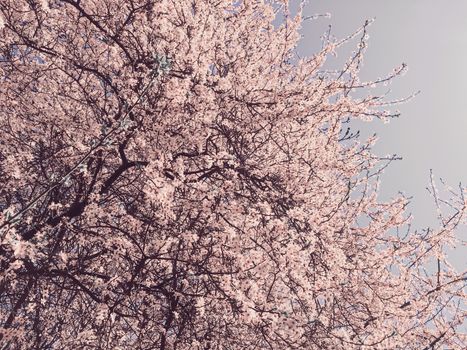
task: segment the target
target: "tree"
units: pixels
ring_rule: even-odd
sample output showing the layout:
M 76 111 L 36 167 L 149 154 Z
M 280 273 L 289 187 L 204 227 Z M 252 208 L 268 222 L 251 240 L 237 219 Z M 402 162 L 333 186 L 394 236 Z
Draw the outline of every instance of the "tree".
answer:
M 465 337 L 458 331 L 463 320 L 464 276 L 450 267 L 443 252 L 446 244 L 455 242 L 455 228 L 465 220 L 465 188 L 444 201 L 433 191 L 438 206 L 449 206 L 440 228 L 413 232 L 406 209 L 409 200 L 401 195 L 388 202 L 377 201 L 379 175 L 390 160 L 377 157 L 370 151 L 375 139 L 361 140 L 345 126 L 350 119 L 391 118 L 382 96 L 370 96 L 372 85 L 386 82 L 403 72 L 403 66 L 384 79 L 372 82 L 359 82 L 358 72 L 366 42 L 367 24 L 342 43 L 325 37 L 322 50 L 311 58 L 295 59 L 302 16 L 289 14 L 287 1 L 106 0 L 0 0 L 0 165 L 1 245 L 0 316 L 2 349 L 415 349 L 463 348 Z M 338 73 L 322 70 L 326 57 L 342 44 L 360 35 L 357 50 Z M 279 14 L 284 17 L 280 24 L 273 22 Z

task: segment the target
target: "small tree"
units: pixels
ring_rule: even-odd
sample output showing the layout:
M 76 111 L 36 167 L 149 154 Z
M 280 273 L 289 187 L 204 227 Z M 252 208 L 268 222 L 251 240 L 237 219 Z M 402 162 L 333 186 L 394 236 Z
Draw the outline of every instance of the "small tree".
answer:
M 294 60 L 302 15 L 290 16 L 286 1 L 123 0 L 0 0 L 0 168 L 1 190 L 0 295 L 1 349 L 409 349 L 462 348 L 465 339 L 457 330 L 465 315 L 461 310 L 465 277 L 450 268 L 442 252 L 446 243 L 454 242 L 454 229 L 464 220 L 465 188 L 445 203 L 452 208 L 439 229 L 411 232 L 405 197 L 382 203 L 377 200 L 378 176 L 387 163 L 370 152 L 374 139 L 361 141 L 343 126 L 350 119 L 389 118 L 381 97 L 369 96 L 370 87 L 401 74 L 403 66 L 384 80 L 360 83 L 357 75 L 365 44 L 366 25 L 354 35 L 361 35 L 357 51 L 339 73 L 321 71 L 325 58 L 343 43 L 325 39 L 323 49 L 311 58 Z M 278 27 L 272 24 L 279 11 L 285 18 Z M 356 98 L 352 91 L 367 90 L 366 97 Z M 433 261 L 436 269 L 426 268 Z

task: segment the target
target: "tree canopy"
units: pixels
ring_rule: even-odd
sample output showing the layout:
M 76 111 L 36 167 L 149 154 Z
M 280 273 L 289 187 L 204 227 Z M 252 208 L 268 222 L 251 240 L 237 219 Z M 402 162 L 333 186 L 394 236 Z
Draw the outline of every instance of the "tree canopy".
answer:
M 465 187 L 451 193 L 451 199 L 440 199 L 432 182 L 433 195 L 440 210 L 440 228 L 413 231 L 406 208 L 409 200 L 400 195 L 385 203 L 377 199 L 379 176 L 391 158 L 378 157 L 370 150 L 376 139 L 363 140 L 348 128 L 349 120 L 391 119 L 393 102 L 372 93 L 373 86 L 385 83 L 403 72 L 403 65 L 383 79 L 367 82 L 358 79 L 368 23 L 342 42 L 325 35 L 322 50 L 311 57 L 298 58 L 296 52 L 303 15 L 289 13 L 287 1 L 163 0 L 0 0 L 0 281 L 0 349 L 224 349 L 415 349 L 462 348 L 466 337 L 458 330 L 464 319 L 465 276 L 450 266 L 443 252 L 447 244 L 456 244 L 455 228 L 465 222 Z M 327 72 L 323 63 L 345 42 L 355 42 L 358 47 L 341 70 Z

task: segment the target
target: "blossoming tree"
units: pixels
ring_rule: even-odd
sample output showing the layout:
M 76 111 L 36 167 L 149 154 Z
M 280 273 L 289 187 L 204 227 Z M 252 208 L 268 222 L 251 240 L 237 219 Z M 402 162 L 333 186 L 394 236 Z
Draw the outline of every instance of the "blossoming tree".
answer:
M 357 74 L 366 42 L 366 25 L 354 34 L 359 48 L 339 72 L 323 71 L 324 60 L 343 43 L 325 39 L 322 50 L 311 58 L 295 59 L 302 16 L 289 14 L 287 1 L 171 0 L 0 0 L 0 259 L 0 349 L 414 349 L 463 348 L 465 339 L 459 330 L 465 316 L 463 306 L 465 275 L 456 272 L 444 258 L 446 244 L 455 243 L 455 228 L 463 222 L 466 202 L 463 187 L 447 201 L 433 193 L 442 213 L 440 228 L 419 232 L 411 230 L 404 196 L 383 203 L 377 200 L 378 177 L 386 163 L 370 152 L 375 139 L 361 140 L 345 129 L 350 119 L 391 118 L 381 97 L 370 95 L 371 87 L 400 75 L 403 66 L 381 81 L 361 82 Z M 365 97 L 356 97 L 355 90 L 366 91 Z M 274 20 L 279 13 L 283 18 L 278 25 Z

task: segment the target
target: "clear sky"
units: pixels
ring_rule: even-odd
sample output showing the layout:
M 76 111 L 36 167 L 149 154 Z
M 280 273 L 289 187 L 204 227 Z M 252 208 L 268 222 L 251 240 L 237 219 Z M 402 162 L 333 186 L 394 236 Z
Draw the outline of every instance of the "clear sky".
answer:
M 375 18 L 375 22 L 369 28 L 369 46 L 366 53 L 361 78 L 368 80 L 384 76 L 403 62 L 408 64 L 409 69 L 406 75 L 399 78 L 390 85 L 391 92 L 390 97 L 401 98 L 421 89 L 421 94 L 409 102 L 396 107 L 403 114 L 388 125 L 377 121 L 361 126 L 364 135 L 377 133 L 379 140 L 374 150 L 378 155 L 397 154 L 403 157 L 402 161 L 393 162 L 382 178 L 381 199 L 387 199 L 401 191 L 414 198 L 410 209 L 415 218 L 414 224 L 419 227 L 437 224 L 434 203 L 426 189 L 432 168 L 436 178 L 442 177 L 450 186 L 457 187 L 460 181 L 467 186 L 467 0 L 310 0 L 306 7 L 305 15 L 331 13 L 331 19 L 321 18 L 305 23 L 302 30 L 303 39 L 299 47 L 300 55 L 307 56 L 315 52 L 321 45 L 320 37 L 331 23 L 333 36 L 342 38 L 353 32 L 368 19 Z M 467 263 L 465 248 L 462 254 L 458 249 L 455 254 L 457 263 L 462 261 L 463 269 Z M 354 43 L 347 44 L 348 51 L 343 50 L 339 58 L 345 59 L 355 47 Z M 460 234 L 466 240 L 467 234 L 464 229 Z M 296 5 L 300 2 L 292 0 Z

